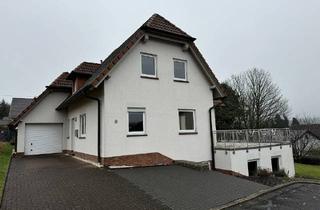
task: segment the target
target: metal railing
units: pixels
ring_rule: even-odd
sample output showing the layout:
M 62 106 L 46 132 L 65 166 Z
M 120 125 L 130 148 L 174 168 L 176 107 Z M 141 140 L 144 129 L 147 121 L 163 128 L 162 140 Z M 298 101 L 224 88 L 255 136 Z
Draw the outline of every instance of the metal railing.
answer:
M 225 147 L 225 149 L 246 148 L 253 147 L 257 147 L 280 144 L 289 143 L 290 141 L 290 130 L 287 128 L 270 128 L 266 129 L 254 129 L 232 130 L 218 130 L 214 131 L 214 136 L 216 140 L 218 148 Z

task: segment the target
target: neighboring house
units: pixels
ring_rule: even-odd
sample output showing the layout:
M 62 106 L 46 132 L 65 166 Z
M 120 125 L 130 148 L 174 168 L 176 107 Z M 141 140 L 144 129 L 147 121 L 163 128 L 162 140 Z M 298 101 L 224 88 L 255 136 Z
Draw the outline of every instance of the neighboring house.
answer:
M 293 142 L 297 148 L 297 152 L 298 151 L 304 150 L 305 152 L 311 150 L 319 150 L 320 148 L 320 124 L 303 124 L 301 125 L 296 125 L 292 127 L 291 128 L 292 138 Z
M 0 140 L 3 139 L 4 139 L 13 143 L 17 142 L 16 141 L 16 133 L 14 129 L 10 129 L 8 126 L 11 122 L 13 120 L 33 101 L 33 99 L 27 98 L 12 98 L 12 103 L 11 101 L 9 113 L 7 118 L 2 120 L 6 120 L 5 121 L 6 126 L 5 127 L 1 124 L 3 124 L 3 121 L 0 120 L 0 129 L 1 129 L 0 136 Z
M 11 121 L 8 117 L 3 117 L 5 118 L 0 119 L 0 141 L 5 141 L 9 140 L 10 136 L 10 132 L 8 128 L 8 126 Z
M 212 112 L 212 121 L 210 122 L 209 110 L 214 104 L 214 100 L 218 100 L 224 96 L 217 79 L 194 43 L 195 39 L 159 15 L 155 14 L 149 19 L 122 44 L 116 49 L 100 64 L 84 62 L 74 69 L 70 74 L 66 72 L 61 75 L 15 119 L 12 125 L 18 127 L 17 152 L 29 155 L 64 152 L 71 153 L 82 158 L 110 166 L 137 165 L 148 165 L 169 164 L 171 160 L 210 161 L 212 157 L 210 135 L 211 126 L 215 131 L 215 123 L 214 112 Z
M 294 175 L 292 152 L 289 144 L 256 144 L 248 148 L 248 143 L 240 143 L 236 153 L 234 147 L 225 147 L 228 143 L 223 143 L 217 138 L 214 111 L 216 105 L 221 104 L 221 99 L 225 96 L 215 75 L 194 43 L 195 39 L 159 15 L 155 13 L 123 43 L 108 56 L 101 64 L 84 62 L 69 73 L 65 72 L 61 75 L 20 114 L 15 119 L 10 125 L 17 128 L 17 154 L 32 155 L 65 152 L 87 160 L 111 167 L 128 166 L 145 166 L 170 164 L 174 160 L 182 160 L 198 162 L 207 161 L 213 163 L 217 168 L 246 175 L 250 175 L 250 168 L 264 167 L 269 168 L 276 166 L 290 172 L 290 176 Z
M 10 109 L 8 117 L 13 120 L 15 118 L 28 106 L 32 103 L 33 99 L 31 98 L 12 98 L 11 105 L 10 104 Z

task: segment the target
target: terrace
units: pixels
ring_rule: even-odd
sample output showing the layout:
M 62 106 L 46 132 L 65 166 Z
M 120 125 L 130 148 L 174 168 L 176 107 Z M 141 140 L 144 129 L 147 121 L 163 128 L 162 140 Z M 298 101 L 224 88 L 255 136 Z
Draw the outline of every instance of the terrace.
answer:
M 290 144 L 290 130 L 287 128 L 270 128 L 266 129 L 254 129 L 232 130 L 220 130 L 214 131 L 214 136 L 216 141 L 215 150 L 225 150 L 254 149 L 258 148 L 259 149 L 263 147 L 269 147 L 286 145 Z

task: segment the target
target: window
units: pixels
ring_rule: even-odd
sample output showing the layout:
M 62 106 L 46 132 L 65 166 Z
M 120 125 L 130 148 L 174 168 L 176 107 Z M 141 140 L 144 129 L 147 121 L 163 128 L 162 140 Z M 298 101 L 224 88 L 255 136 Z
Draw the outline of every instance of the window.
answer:
M 157 78 L 156 68 L 156 57 L 155 55 L 147 54 L 141 54 L 142 73 L 142 76 L 149 77 Z
M 179 125 L 180 133 L 192 133 L 196 132 L 195 123 L 195 110 L 179 110 Z
M 187 62 L 183 60 L 174 59 L 174 80 L 181 81 L 187 81 L 187 75 L 186 66 Z
M 145 109 L 143 108 L 129 108 L 128 111 L 128 133 L 131 135 L 145 135 Z
M 86 134 L 86 114 L 81 114 L 80 117 L 80 137 L 84 137 Z

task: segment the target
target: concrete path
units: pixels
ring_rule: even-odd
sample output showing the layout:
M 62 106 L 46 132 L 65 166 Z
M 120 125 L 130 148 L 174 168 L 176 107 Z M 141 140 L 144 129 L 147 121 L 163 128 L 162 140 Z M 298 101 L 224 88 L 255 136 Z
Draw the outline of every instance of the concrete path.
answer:
M 161 167 L 136 168 L 132 169 L 121 169 L 115 170 L 115 172 L 152 196 L 152 197 L 161 201 L 166 205 L 174 209 L 185 209 L 183 210 L 193 209 L 197 210 L 213 208 L 246 196 L 268 187 L 260 184 L 220 173 L 219 172 L 207 171 L 202 172 L 179 166 L 165 166 Z

